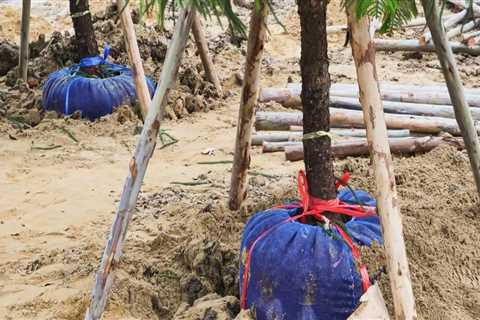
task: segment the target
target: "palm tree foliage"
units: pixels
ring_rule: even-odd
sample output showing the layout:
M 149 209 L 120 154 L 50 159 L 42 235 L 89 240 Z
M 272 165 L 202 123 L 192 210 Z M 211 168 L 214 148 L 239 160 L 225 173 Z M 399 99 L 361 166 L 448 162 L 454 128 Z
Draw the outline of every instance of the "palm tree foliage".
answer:
M 382 25 L 379 32 L 383 33 L 395 28 L 399 28 L 417 15 L 418 13 L 415 0 L 343 0 L 343 6 L 349 6 L 356 3 L 356 14 L 358 18 L 365 16 L 375 17 L 382 21 Z M 446 0 L 430 0 L 432 7 L 439 3 L 442 5 L 442 12 L 444 7 L 448 1 Z M 466 0 L 466 2 L 469 6 L 472 12 L 473 0 Z

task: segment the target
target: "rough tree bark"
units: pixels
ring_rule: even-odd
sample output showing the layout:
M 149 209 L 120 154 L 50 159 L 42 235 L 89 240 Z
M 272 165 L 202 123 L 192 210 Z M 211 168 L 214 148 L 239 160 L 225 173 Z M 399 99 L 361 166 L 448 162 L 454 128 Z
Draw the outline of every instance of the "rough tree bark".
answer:
M 300 64 L 303 87 L 301 95 L 303 107 L 303 118 L 304 134 L 312 133 L 321 131 L 326 132 L 330 131 L 329 114 L 329 100 L 330 78 L 328 70 L 329 64 L 328 60 L 326 18 L 328 0 L 297 0 L 301 26 L 301 57 Z M 305 166 L 309 187 L 309 193 L 314 197 L 327 200 L 336 198 L 335 181 L 330 137 L 326 136 L 304 140 L 305 160 Z
M 98 55 L 98 47 L 95 35 L 90 11 L 89 10 L 89 5 L 88 0 L 70 0 L 70 14 L 72 19 L 73 25 L 75 32 L 75 40 L 78 52 L 79 58 L 89 57 Z
M 250 22 L 248 44 L 243 86 L 238 121 L 235 148 L 234 161 L 232 171 L 229 200 L 229 207 L 233 210 L 238 209 L 246 196 L 247 182 L 247 173 L 250 163 L 251 134 L 254 120 L 254 113 L 258 98 L 259 88 L 259 77 L 263 52 L 267 33 L 266 22 L 267 24 L 268 6 L 266 0 L 262 0 L 260 10 L 253 9 Z
M 21 33 L 21 42 L 19 58 L 19 65 L 18 76 L 25 81 L 27 81 L 28 75 L 28 66 L 29 44 L 29 34 L 30 18 L 31 0 L 23 0 L 22 7 Z
M 358 84 L 360 93 L 359 98 L 362 105 L 367 133 L 367 139 L 373 164 L 376 184 L 376 194 L 377 206 L 381 221 L 388 271 L 393 298 L 396 320 L 413 320 L 417 319 L 414 296 L 411 281 L 405 243 L 403 235 L 402 219 L 400 211 L 392 159 L 387 134 L 387 130 L 377 76 L 375 60 L 375 47 L 368 17 L 359 19 L 356 15 L 356 0 L 347 8 L 348 20 L 352 34 L 351 42 L 352 52 L 356 67 Z
M 431 31 L 438 58 L 442 67 L 443 74 L 445 78 L 449 93 L 454 109 L 456 118 L 464 139 L 467 151 L 469 156 L 473 174 L 478 191 L 480 194 L 480 144 L 472 115 L 469 109 L 469 105 L 466 99 L 462 83 L 451 48 L 446 38 L 445 31 L 441 24 L 440 15 L 440 10 L 434 1 L 430 0 L 421 0 L 428 26 Z M 480 7 L 474 5 L 474 11 L 476 7 L 480 10 Z
M 109 290 L 113 282 L 113 273 L 117 267 L 122 253 L 122 248 L 127 232 L 127 228 L 135 208 L 138 196 L 149 161 L 154 153 L 164 107 L 167 101 L 169 90 L 174 84 L 195 13 L 193 9 L 188 7 L 179 11 L 174 33 L 169 45 L 157 88 L 150 107 L 134 154 L 129 165 L 129 172 L 125 182 L 120 201 L 102 258 L 101 264 L 97 273 L 91 299 L 90 305 L 86 312 L 85 320 L 96 320 L 101 319 L 107 300 Z
M 129 7 L 125 0 L 117 0 L 117 5 L 118 11 L 122 10 L 120 17 L 123 31 L 124 39 L 131 66 L 136 88 L 136 93 L 140 106 L 142 117 L 144 119 L 146 118 L 151 101 L 150 94 L 147 84 L 136 36 L 134 26 Z
M 196 14 L 194 22 L 193 20 L 192 30 L 197 48 L 203 65 L 206 77 L 215 87 L 216 90 L 219 97 L 223 97 L 223 92 L 221 84 L 219 80 L 212 61 L 209 54 L 207 41 L 205 35 L 201 22 L 201 18 L 199 14 Z

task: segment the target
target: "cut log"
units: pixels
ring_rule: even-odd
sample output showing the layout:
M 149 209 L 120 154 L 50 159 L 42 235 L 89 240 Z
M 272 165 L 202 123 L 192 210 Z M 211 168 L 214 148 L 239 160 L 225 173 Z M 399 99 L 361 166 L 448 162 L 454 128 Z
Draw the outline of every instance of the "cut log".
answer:
M 272 142 L 295 141 L 301 141 L 303 136 L 303 132 L 280 131 L 281 132 L 260 132 L 253 135 L 251 144 L 254 146 L 262 145 L 264 141 L 265 142 Z
M 375 39 L 375 46 L 378 51 L 389 51 L 393 52 L 398 51 L 423 52 L 435 52 L 435 48 L 433 44 L 427 44 L 423 45 L 417 40 L 399 40 L 379 39 Z M 450 42 L 451 50 L 452 48 L 453 53 L 462 53 L 471 55 L 475 56 L 480 55 L 480 46 L 477 46 L 470 48 L 458 42 Z
M 219 97 L 223 97 L 223 92 L 221 84 L 219 80 L 212 61 L 209 54 L 208 46 L 203 28 L 201 22 L 200 15 L 197 14 L 194 21 L 192 26 L 192 30 L 197 48 L 205 71 L 206 77 L 214 86 L 216 90 Z
M 436 6 L 431 6 L 430 0 L 421 0 L 426 15 L 426 19 L 429 27 L 432 32 L 433 40 L 435 45 L 438 58 L 439 59 L 449 92 L 455 111 L 456 118 L 462 134 L 470 160 L 472 171 L 477 188 L 477 192 L 480 193 L 480 143 L 476 125 L 473 120 L 469 108 L 470 101 L 466 98 L 463 87 L 460 75 L 458 71 L 453 53 L 445 36 L 445 32 L 440 23 L 440 12 Z M 480 7 L 472 4 L 474 12 L 480 12 Z
M 447 39 L 450 39 L 455 37 L 461 34 L 461 33 L 469 31 L 473 29 L 478 26 L 478 20 L 473 20 L 475 21 L 471 21 L 465 24 L 459 25 L 454 28 L 450 29 L 445 35 Z
M 446 132 L 457 136 L 461 134 L 460 130 L 455 120 L 446 118 L 417 116 L 401 115 L 385 114 L 385 120 L 388 129 L 407 129 L 413 132 L 433 134 L 437 134 L 441 132 Z M 302 113 L 298 112 L 257 112 L 255 125 L 256 131 L 267 130 L 280 131 L 285 130 L 289 130 L 291 126 L 298 126 L 302 125 Z M 348 126 L 354 128 L 364 128 L 363 112 L 352 110 L 346 110 L 330 108 L 330 121 L 332 126 L 339 126 L 343 127 Z M 477 131 L 480 131 L 480 127 L 476 127 Z
M 385 101 L 392 101 L 413 103 L 426 104 L 430 104 L 451 105 L 451 100 L 447 91 L 443 90 L 437 90 L 433 87 L 430 88 L 433 90 L 418 88 L 413 87 L 410 89 L 406 88 L 395 88 L 391 85 L 386 85 L 381 87 L 381 98 Z M 300 109 L 301 105 L 300 93 L 301 91 L 301 84 L 290 84 L 285 88 L 262 88 L 259 100 L 261 102 L 275 101 L 286 107 Z M 333 97 L 350 97 L 357 98 L 359 94 L 358 86 L 350 84 L 337 84 L 331 85 L 330 94 Z M 468 94 L 466 97 L 471 107 L 480 107 L 480 89 L 469 89 Z
M 140 105 L 140 109 L 143 119 L 146 118 L 151 101 L 150 94 L 147 84 L 144 70 L 135 32 L 134 25 L 131 17 L 131 13 L 128 4 L 125 0 L 117 0 L 117 7 L 119 11 L 123 9 L 120 16 L 124 39 L 131 66 L 136 89 L 136 94 Z
M 471 1 L 466 2 L 463 0 L 449 0 L 447 1 L 461 8 L 467 9 L 470 7 L 470 3 Z M 480 15 L 480 6 L 474 3 L 472 5 L 473 14 L 478 15 Z
M 21 33 L 21 41 L 19 57 L 19 62 L 18 77 L 27 82 L 28 76 L 28 66 L 29 44 L 29 38 L 30 20 L 31 0 L 23 0 L 22 5 Z
M 454 14 L 449 17 L 448 19 L 444 20 L 443 25 L 444 23 L 444 28 L 446 29 L 450 28 L 454 26 L 464 19 L 466 16 L 468 11 L 465 9 L 460 12 Z M 424 33 L 424 34 L 420 39 L 420 44 L 423 45 L 431 41 L 431 32 L 429 31 Z M 426 25 L 426 20 L 425 23 Z
M 376 185 L 376 198 L 377 208 L 380 218 L 385 249 L 385 254 L 393 299 L 395 319 L 417 319 L 415 302 L 403 232 L 402 218 L 396 188 L 395 176 L 390 148 L 387 136 L 387 124 L 391 115 L 384 115 L 377 72 L 376 73 L 374 35 L 370 30 L 370 24 L 368 16 L 362 17 L 356 17 L 357 0 L 347 6 L 347 15 L 352 37 L 350 42 L 356 69 L 358 86 L 360 91 L 359 98 L 363 108 L 363 117 L 367 133 L 367 144 L 372 160 Z
M 455 117 L 453 106 L 449 105 L 434 105 L 410 103 L 390 101 L 383 101 L 384 113 L 426 116 L 441 117 L 454 119 Z M 362 107 L 358 99 L 354 98 L 340 97 L 330 97 L 330 107 L 341 109 L 358 110 L 362 110 Z M 474 120 L 480 120 L 480 108 L 471 108 L 470 111 Z
M 463 43 L 469 47 L 473 47 L 479 45 L 480 43 L 480 30 L 479 33 L 475 35 L 471 36 L 463 41 Z
M 297 141 L 301 141 L 303 134 L 303 127 L 299 127 L 299 130 L 293 132 L 291 131 L 269 132 L 258 132 L 252 136 L 252 145 L 255 146 L 261 145 L 265 142 L 274 142 Z M 342 137 L 366 137 L 366 129 L 345 129 L 333 128 L 329 131 L 332 135 Z M 406 137 L 410 136 L 410 130 L 387 130 L 388 137 Z
M 424 137 L 394 138 L 388 140 L 390 149 L 393 154 L 415 154 L 427 152 L 441 145 L 451 145 L 459 149 L 464 149 L 464 144 L 462 138 L 457 138 L 435 137 L 428 136 Z M 363 156 L 369 156 L 368 140 L 363 139 L 359 140 L 337 142 L 332 145 L 332 149 L 335 157 L 340 159 L 348 157 Z M 302 144 L 297 142 L 296 144 L 292 143 L 288 146 L 284 146 L 286 160 L 291 161 L 298 161 L 303 160 L 303 148 Z
M 267 0 L 262 0 L 259 10 L 256 8 L 252 9 L 249 31 L 249 35 L 243 85 L 239 113 L 235 146 L 234 161 L 232 169 L 229 198 L 229 207 L 233 210 L 238 210 L 246 195 L 248 170 L 250 162 L 251 133 L 254 120 L 254 113 L 258 98 L 261 63 L 267 34 L 267 27 L 268 5 Z
M 294 146 L 303 145 L 301 141 L 283 141 L 281 142 L 263 142 L 262 147 L 262 151 L 263 153 L 267 153 L 280 152 L 285 150 L 285 147 L 290 146 Z
M 188 6 L 179 12 L 173 36 L 170 42 L 158 85 L 138 142 L 135 153 L 130 162 L 128 175 L 124 185 L 120 201 L 106 245 L 99 270 L 96 275 L 95 283 L 92 293 L 90 305 L 86 312 L 85 320 L 100 320 L 107 301 L 109 290 L 113 282 L 113 272 L 118 265 L 127 231 L 128 226 L 135 208 L 138 196 L 149 161 L 154 152 L 159 131 L 162 112 L 167 101 L 169 89 L 173 87 L 195 13 L 196 12 Z

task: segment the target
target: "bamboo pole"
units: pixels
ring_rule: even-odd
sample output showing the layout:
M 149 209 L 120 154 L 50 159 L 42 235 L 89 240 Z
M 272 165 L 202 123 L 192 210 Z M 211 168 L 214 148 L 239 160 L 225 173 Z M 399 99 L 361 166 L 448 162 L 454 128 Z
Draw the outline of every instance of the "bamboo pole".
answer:
M 406 115 L 392 114 L 386 114 L 382 117 L 385 121 L 388 129 L 407 129 L 412 132 L 432 134 L 437 134 L 441 132 L 445 132 L 457 136 L 462 134 L 455 119 Z M 257 112 L 256 116 L 255 127 L 257 131 L 265 130 L 270 131 L 279 131 L 290 130 L 291 126 L 302 126 L 302 112 Z M 364 115 L 361 111 L 330 108 L 330 123 L 332 127 L 338 127 L 343 128 L 347 127 L 354 128 L 365 128 Z M 480 127 L 476 126 L 475 128 L 480 134 Z
M 23 0 L 22 5 L 21 33 L 21 41 L 19 59 L 19 64 L 18 77 L 27 82 L 28 76 L 28 66 L 29 44 L 29 36 L 30 20 L 31 0 Z
M 394 305 L 395 319 L 410 320 L 417 319 L 416 309 L 403 233 L 402 220 L 396 188 L 395 177 L 387 134 L 386 118 L 384 114 L 375 62 L 375 46 L 373 42 L 374 35 L 369 32 L 369 17 L 357 18 L 355 9 L 358 1 L 354 1 L 347 9 L 348 20 L 352 34 L 351 42 L 352 52 L 357 72 L 357 80 L 360 91 L 359 99 L 363 108 L 368 144 L 373 164 L 376 183 L 376 193 L 377 207 L 381 220 L 387 265 Z
M 136 94 L 140 105 L 140 109 L 143 119 L 146 118 L 151 101 L 150 94 L 147 83 L 138 45 L 134 27 L 128 3 L 124 0 L 117 0 L 117 7 L 119 11 L 123 9 L 120 16 L 125 44 L 131 65 L 134 80 L 136 88 Z
M 427 136 L 425 137 L 419 137 L 397 138 L 389 139 L 389 146 L 392 154 L 400 154 L 402 155 L 424 153 L 430 151 L 435 148 L 442 145 L 449 145 L 455 147 L 460 150 L 465 148 L 462 138 L 442 137 L 437 137 Z M 332 152 L 336 158 L 341 159 L 348 157 L 366 156 L 370 153 L 367 139 L 359 139 L 357 140 L 336 142 L 332 144 Z M 289 161 L 301 161 L 304 157 L 302 144 L 297 142 L 296 144 L 292 143 L 283 146 L 285 153 L 285 159 Z M 282 147 L 279 145 L 268 145 L 269 143 L 263 147 L 269 149 L 278 148 Z
M 400 51 L 423 52 L 435 52 L 435 46 L 432 44 L 427 44 L 423 45 L 417 40 L 397 40 L 379 39 L 375 39 L 375 44 L 376 50 L 381 51 L 393 51 L 391 52 Z M 475 56 L 480 55 L 480 46 L 477 46 L 470 48 L 458 42 L 450 42 L 451 50 L 452 48 L 453 53 L 463 53 Z
M 92 294 L 90 306 L 86 311 L 85 320 L 96 320 L 100 319 L 107 303 L 108 293 L 113 281 L 113 272 L 117 266 L 122 253 L 123 243 L 125 239 L 128 225 L 135 208 L 138 196 L 149 161 L 154 152 L 164 107 L 167 101 L 168 93 L 174 83 L 189 34 L 195 11 L 189 7 L 181 10 L 177 19 L 174 34 L 169 46 L 157 89 L 153 98 L 152 103 L 144 123 L 143 129 L 134 154 L 129 165 L 129 172 L 126 180 L 117 211 L 102 258 L 101 264 L 97 274 Z
M 469 108 L 469 103 L 465 96 L 462 83 L 451 48 L 445 36 L 445 32 L 441 24 L 439 11 L 435 3 L 425 0 L 421 0 L 426 17 L 427 22 L 432 34 L 435 45 L 438 58 L 441 64 L 443 73 L 455 111 L 455 115 L 463 137 L 470 160 L 473 174 L 478 191 L 480 194 L 480 143 L 477 134 L 477 129 L 471 115 Z
M 201 22 L 200 15 L 197 14 L 193 22 L 192 29 L 195 41 L 205 72 L 207 78 L 214 86 L 216 90 L 219 97 L 223 97 L 223 92 L 221 84 L 219 80 L 212 61 L 209 55 L 208 46 L 203 28 Z
M 259 90 L 259 76 L 260 72 L 265 40 L 267 35 L 267 30 L 266 26 L 267 22 L 268 8 L 267 0 L 262 0 L 260 10 L 252 9 L 249 31 L 249 36 L 247 48 L 247 55 L 238 121 L 235 148 L 234 161 L 232 170 L 229 199 L 229 205 L 230 209 L 235 210 L 239 208 L 246 196 L 247 182 L 247 173 L 250 163 L 250 151 L 251 135 L 253 124 L 255 107 L 257 103 Z

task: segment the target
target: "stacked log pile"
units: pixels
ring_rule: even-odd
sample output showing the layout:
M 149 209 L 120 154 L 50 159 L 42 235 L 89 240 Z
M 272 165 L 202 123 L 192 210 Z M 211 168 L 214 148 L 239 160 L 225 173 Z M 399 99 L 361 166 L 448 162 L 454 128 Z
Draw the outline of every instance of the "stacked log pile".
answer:
M 447 89 L 445 85 L 404 85 L 388 83 L 382 83 L 381 90 L 391 151 L 395 154 L 408 154 L 426 152 L 438 146 L 448 144 L 463 150 L 464 146 Z M 330 121 L 332 129 L 329 133 L 334 140 L 333 147 L 333 152 L 338 159 L 350 156 L 363 156 L 368 155 L 368 148 L 361 105 L 358 101 L 359 92 L 357 86 L 353 84 L 332 84 L 330 91 Z M 285 152 L 286 159 L 290 161 L 303 160 L 302 129 L 303 112 L 293 111 L 291 112 L 256 112 L 255 125 L 256 132 L 252 137 L 252 146 L 262 146 L 263 153 L 272 152 Z M 290 83 L 284 88 L 264 88 L 260 91 L 259 102 L 265 102 L 274 101 L 286 107 L 301 110 L 301 84 L 295 83 Z M 471 88 L 465 90 L 467 100 L 471 107 L 472 116 L 476 121 L 480 121 L 480 89 Z M 480 134 L 480 122 L 476 131 Z

